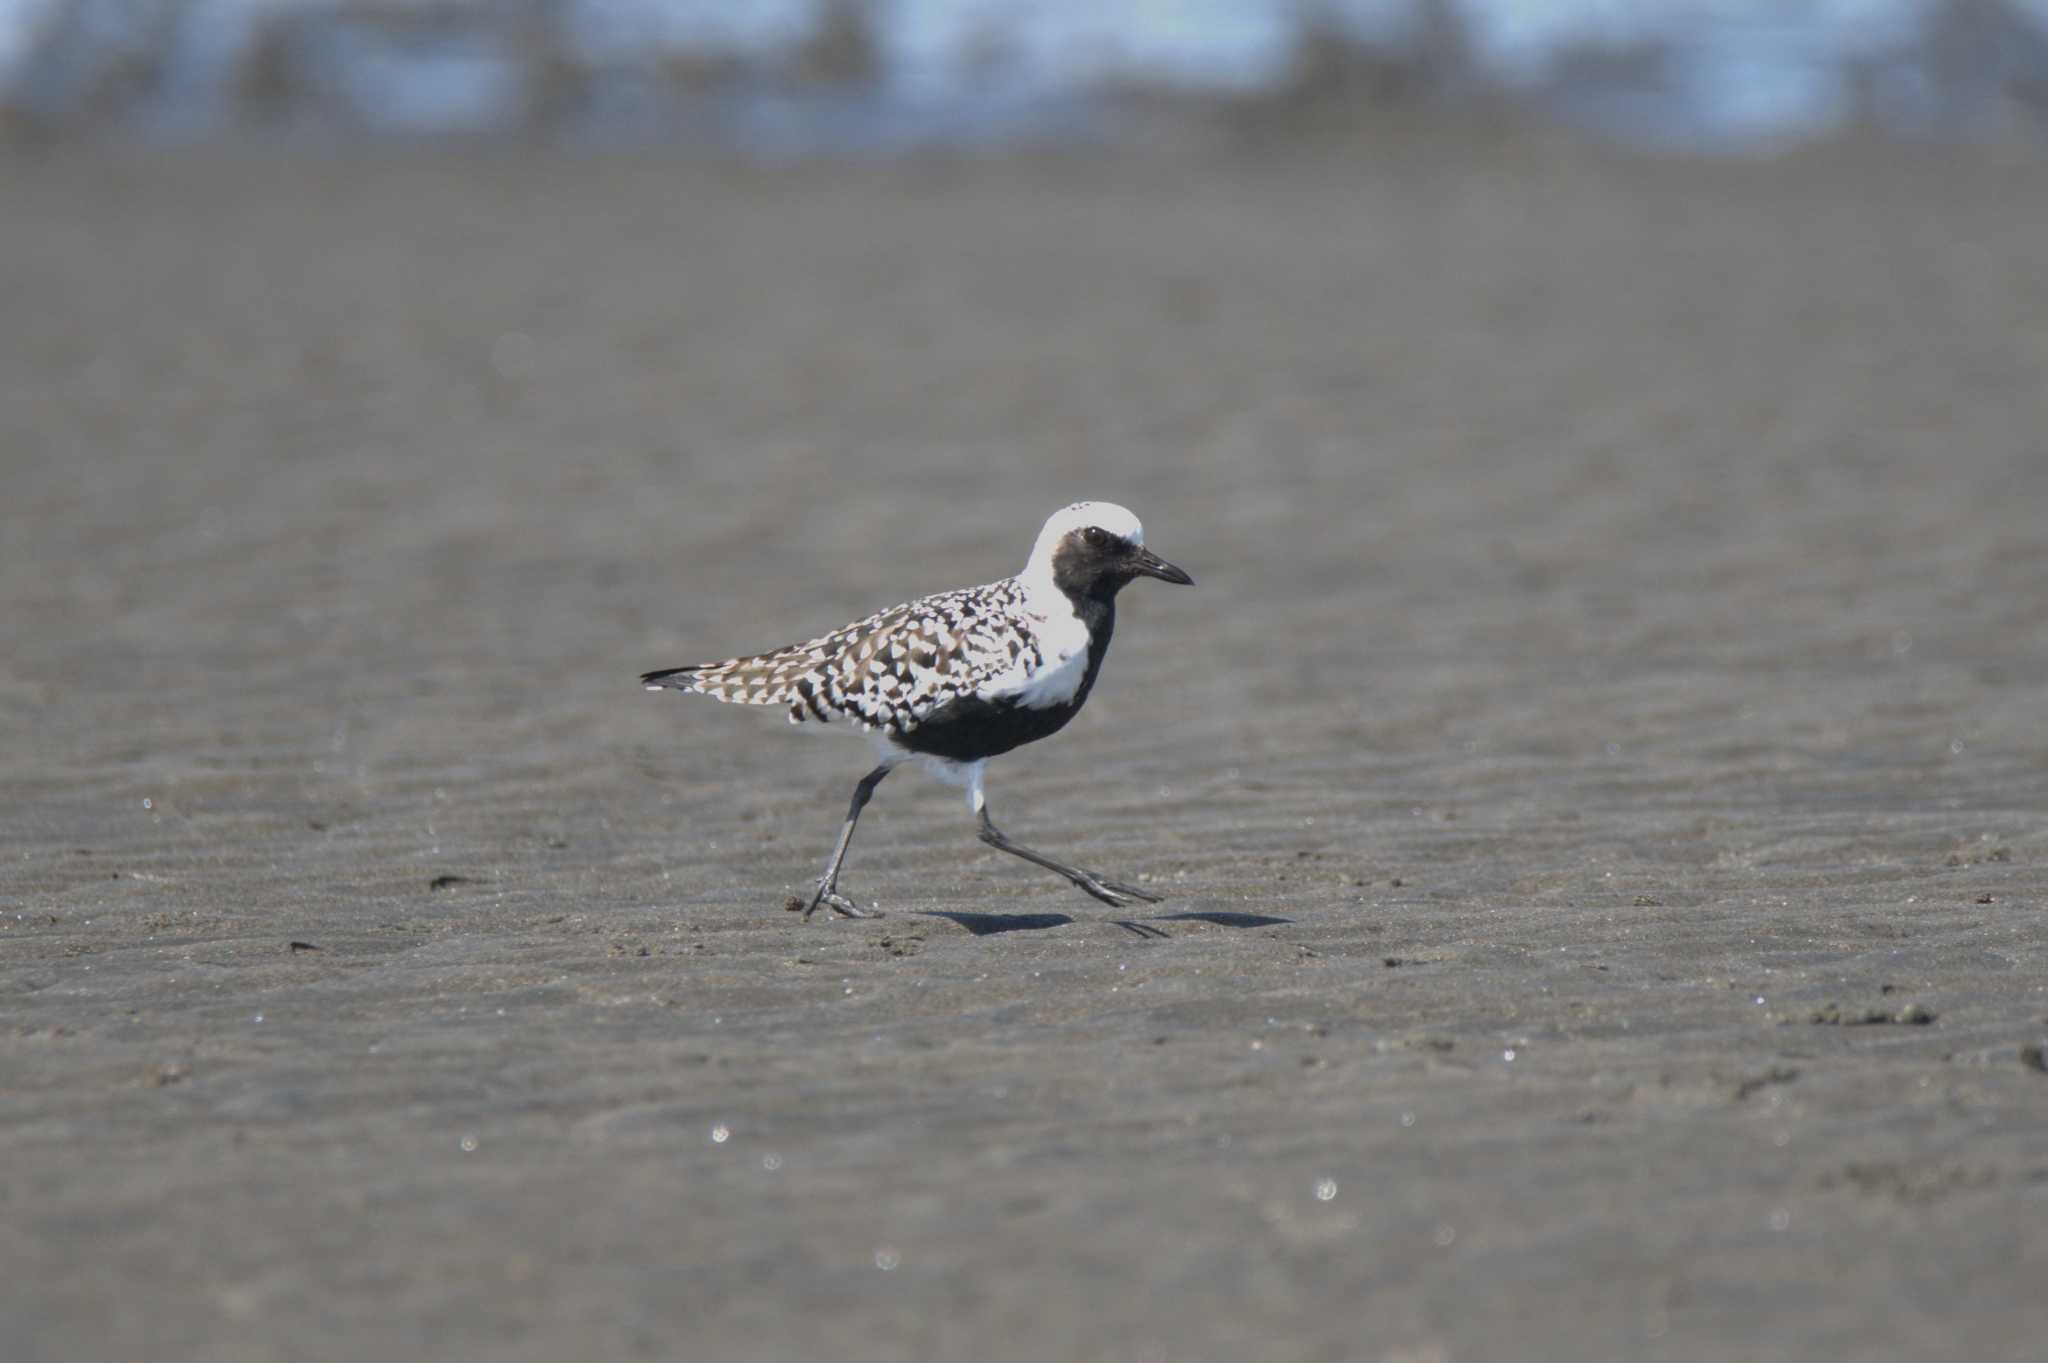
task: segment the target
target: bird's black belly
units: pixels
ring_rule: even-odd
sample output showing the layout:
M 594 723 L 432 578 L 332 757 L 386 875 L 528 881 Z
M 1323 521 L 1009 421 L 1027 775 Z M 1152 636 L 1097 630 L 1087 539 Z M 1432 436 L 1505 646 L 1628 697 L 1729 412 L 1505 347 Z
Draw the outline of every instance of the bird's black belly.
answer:
M 914 751 L 967 763 L 999 755 L 1058 731 L 1078 712 L 1084 691 L 1070 704 L 1041 708 L 1029 708 L 1008 702 L 966 698 L 951 701 L 895 741 Z
M 1098 675 L 1114 628 L 1114 607 L 1110 601 L 1077 600 L 1076 611 L 1089 628 L 1090 640 L 1086 669 L 1073 697 L 1067 703 L 1034 709 L 1011 702 L 964 695 L 935 710 L 908 733 L 897 735 L 895 740 L 910 750 L 963 762 L 973 762 L 1006 753 L 1019 746 L 1049 736 L 1065 726 L 1084 704 Z

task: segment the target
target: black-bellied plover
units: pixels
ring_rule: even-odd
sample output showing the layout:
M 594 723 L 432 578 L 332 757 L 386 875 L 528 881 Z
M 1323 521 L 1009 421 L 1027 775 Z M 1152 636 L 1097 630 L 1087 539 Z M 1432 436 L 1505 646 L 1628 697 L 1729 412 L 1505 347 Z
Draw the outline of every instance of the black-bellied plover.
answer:
M 869 734 L 882 761 L 857 784 L 837 843 L 807 902 L 791 901 L 808 916 L 823 904 L 854 918 L 868 915 L 838 890 L 839 875 L 860 813 L 881 781 L 897 766 L 912 760 L 966 790 L 983 842 L 1057 873 L 1103 903 L 1160 902 L 1155 894 L 1052 859 L 1012 841 L 990 821 L 983 783 L 988 760 L 1058 731 L 1080 710 L 1093 686 L 1113 632 L 1116 593 L 1140 575 L 1188 586 L 1191 576 L 1146 548 L 1139 519 L 1120 505 L 1081 501 L 1048 518 L 1021 574 L 991 584 L 946 592 L 898 605 L 806 643 L 710 664 L 648 672 L 640 679 L 649 688 L 701 693 L 731 703 L 787 706 L 791 722 L 843 723 Z

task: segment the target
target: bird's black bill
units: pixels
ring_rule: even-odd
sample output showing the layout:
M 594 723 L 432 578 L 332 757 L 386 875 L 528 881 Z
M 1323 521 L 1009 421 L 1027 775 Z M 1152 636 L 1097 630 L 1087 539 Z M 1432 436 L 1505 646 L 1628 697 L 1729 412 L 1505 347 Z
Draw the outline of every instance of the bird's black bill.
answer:
M 1133 567 L 1136 573 L 1180 585 L 1193 585 L 1193 579 L 1186 572 L 1148 550 L 1139 549 L 1133 560 Z

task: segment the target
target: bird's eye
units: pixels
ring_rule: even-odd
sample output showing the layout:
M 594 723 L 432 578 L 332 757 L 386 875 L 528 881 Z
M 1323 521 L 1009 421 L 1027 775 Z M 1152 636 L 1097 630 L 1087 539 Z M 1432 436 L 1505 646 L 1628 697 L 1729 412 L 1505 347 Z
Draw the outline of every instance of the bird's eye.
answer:
M 1101 527 L 1092 526 L 1085 529 L 1083 533 L 1084 540 L 1092 547 L 1099 550 L 1108 549 L 1114 542 L 1114 538 L 1111 534 Z

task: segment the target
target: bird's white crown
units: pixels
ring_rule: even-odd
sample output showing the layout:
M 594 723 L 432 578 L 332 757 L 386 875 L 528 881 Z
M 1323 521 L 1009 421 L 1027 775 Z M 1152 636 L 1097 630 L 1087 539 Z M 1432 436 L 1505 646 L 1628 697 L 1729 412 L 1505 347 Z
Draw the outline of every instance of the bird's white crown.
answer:
M 1135 545 L 1144 544 L 1142 524 L 1133 512 L 1117 504 L 1103 501 L 1081 501 L 1063 508 L 1048 518 L 1035 542 L 1026 571 L 1040 570 L 1049 576 L 1052 557 L 1062 540 L 1072 531 L 1092 526 L 1099 527 Z

